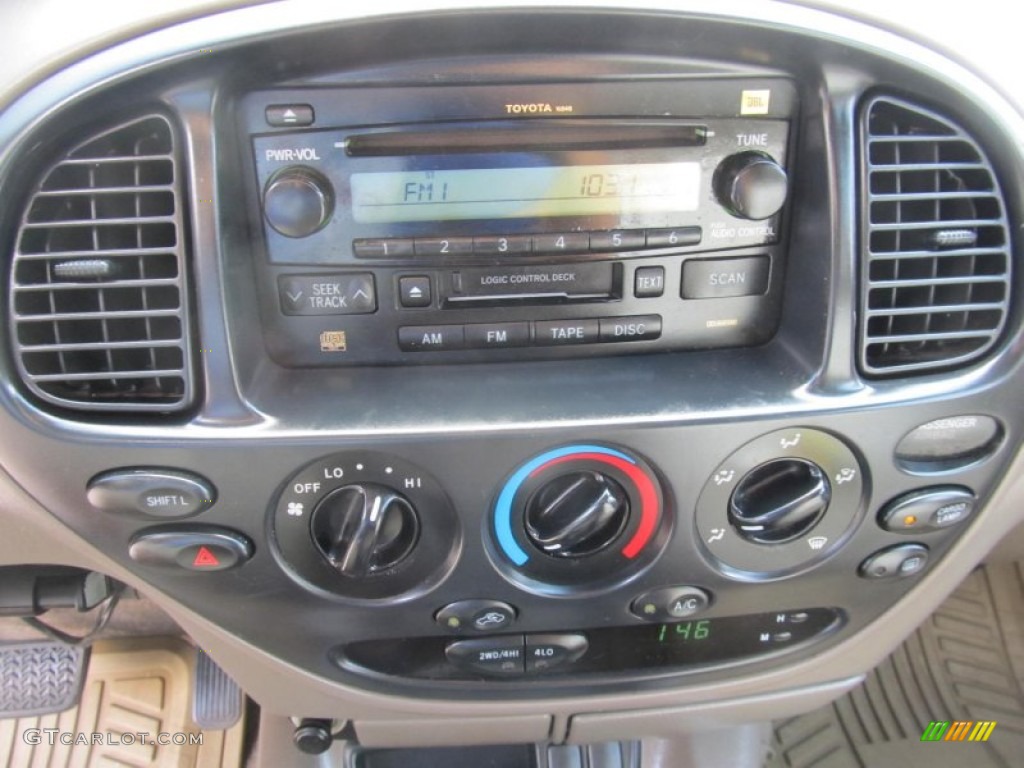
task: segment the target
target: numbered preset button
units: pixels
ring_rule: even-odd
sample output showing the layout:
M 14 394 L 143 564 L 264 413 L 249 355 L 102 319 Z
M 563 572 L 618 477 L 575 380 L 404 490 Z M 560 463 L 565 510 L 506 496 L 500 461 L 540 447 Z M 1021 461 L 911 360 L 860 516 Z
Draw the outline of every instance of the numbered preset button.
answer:
M 478 255 L 515 254 L 529 253 L 532 249 L 532 238 L 527 235 L 503 235 L 499 236 L 473 237 L 473 252 Z
M 473 238 L 465 237 L 453 237 L 449 238 L 416 238 L 414 242 L 416 256 L 469 255 L 473 253 Z
M 533 251 L 537 253 L 563 253 L 588 251 L 590 247 L 590 234 L 585 232 L 576 232 L 574 233 L 559 233 L 543 235 L 534 235 L 532 239 L 533 243 Z
M 636 250 L 644 248 L 646 241 L 644 230 L 617 230 L 604 232 L 594 232 L 590 234 L 590 251 L 625 251 Z
M 702 231 L 700 227 L 681 227 L 678 228 L 650 229 L 646 231 L 646 246 L 651 249 L 658 248 L 682 247 L 696 245 L 702 241 Z

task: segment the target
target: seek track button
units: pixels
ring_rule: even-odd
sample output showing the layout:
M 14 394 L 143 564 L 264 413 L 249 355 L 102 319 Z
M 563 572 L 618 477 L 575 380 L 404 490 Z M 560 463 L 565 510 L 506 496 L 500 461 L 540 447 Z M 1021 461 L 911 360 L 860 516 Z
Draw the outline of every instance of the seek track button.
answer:
M 280 303 L 284 314 L 292 316 L 370 314 L 376 311 L 376 295 L 374 279 L 372 273 L 352 273 L 352 274 L 285 276 L 279 277 L 278 283 Z

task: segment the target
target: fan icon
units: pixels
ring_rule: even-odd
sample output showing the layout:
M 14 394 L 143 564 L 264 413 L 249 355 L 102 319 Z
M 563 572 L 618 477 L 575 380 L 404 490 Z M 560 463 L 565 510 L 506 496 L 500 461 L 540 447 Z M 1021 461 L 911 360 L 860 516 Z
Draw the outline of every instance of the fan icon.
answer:
M 297 517 L 302 515 L 304 511 L 304 504 L 295 502 L 290 502 L 287 506 L 287 513 L 292 516 L 296 516 Z

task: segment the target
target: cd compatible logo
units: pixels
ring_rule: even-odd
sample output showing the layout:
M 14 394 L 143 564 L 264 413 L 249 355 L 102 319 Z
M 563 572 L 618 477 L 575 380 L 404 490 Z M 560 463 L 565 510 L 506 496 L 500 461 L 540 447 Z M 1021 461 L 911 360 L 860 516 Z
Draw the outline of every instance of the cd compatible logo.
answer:
M 988 741 L 997 723 L 996 721 L 932 721 L 925 729 L 921 737 L 921 742 L 935 742 L 939 741 L 956 742 L 970 741 L 975 742 L 984 742 Z

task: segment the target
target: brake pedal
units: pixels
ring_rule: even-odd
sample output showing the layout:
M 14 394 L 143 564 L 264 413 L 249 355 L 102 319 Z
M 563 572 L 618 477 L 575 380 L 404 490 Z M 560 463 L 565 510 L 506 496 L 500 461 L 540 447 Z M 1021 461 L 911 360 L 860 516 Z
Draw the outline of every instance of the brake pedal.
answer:
M 84 682 L 89 653 L 88 649 L 55 642 L 31 642 L 5 645 L 0 645 L 0 718 L 20 718 L 61 712 L 78 704 Z
M 196 725 L 206 730 L 226 730 L 238 722 L 242 713 L 242 693 L 239 687 L 207 653 L 198 650 L 193 681 L 192 718 Z

